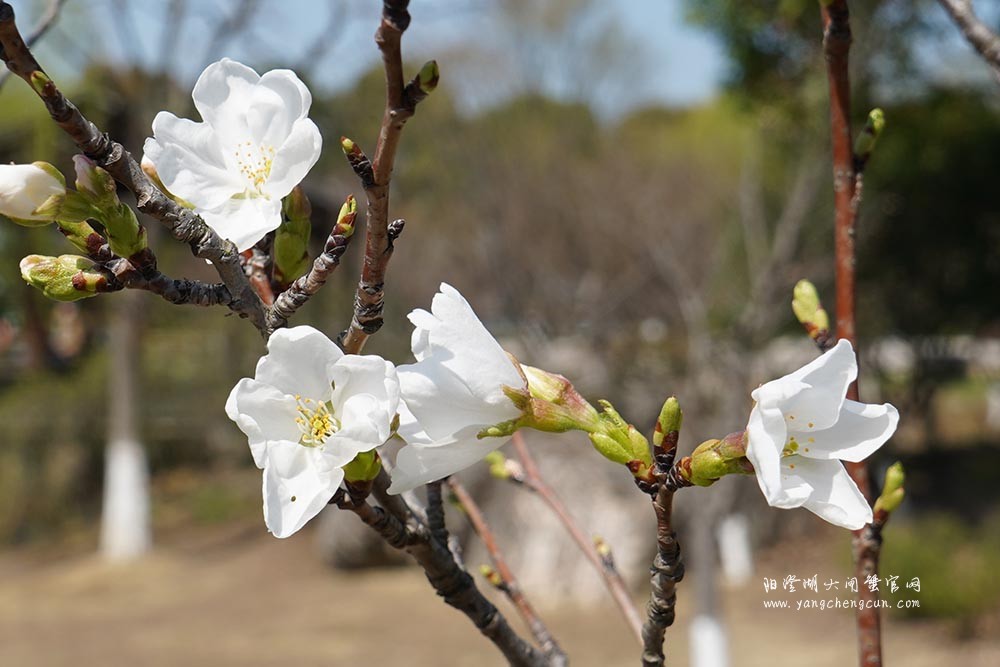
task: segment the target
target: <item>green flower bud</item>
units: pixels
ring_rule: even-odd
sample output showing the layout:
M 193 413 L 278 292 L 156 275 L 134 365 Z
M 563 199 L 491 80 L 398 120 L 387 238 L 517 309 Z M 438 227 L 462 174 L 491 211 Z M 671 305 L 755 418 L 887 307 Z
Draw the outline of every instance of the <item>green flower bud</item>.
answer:
M 876 514 L 883 510 L 886 513 L 890 513 L 896 510 L 903 501 L 905 494 L 905 472 L 901 462 L 897 461 L 888 468 L 881 494 L 874 504 L 874 511 Z
M 32 88 L 39 96 L 43 96 L 46 92 L 46 88 L 52 84 L 51 80 L 42 70 L 36 70 L 31 73 L 30 78 L 30 84 Z
M 47 297 L 59 301 L 74 301 L 93 296 L 100 292 L 109 291 L 107 277 L 105 273 L 98 269 L 94 262 L 84 257 L 73 255 L 64 255 L 57 257 L 51 257 L 39 255 L 30 255 L 21 260 L 20 267 L 22 278 L 29 284 L 41 290 Z
M 440 72 L 438 64 L 434 59 L 425 63 L 420 70 L 417 77 L 418 84 L 422 93 L 429 94 L 435 90 L 440 80 Z
M 816 288 L 810 281 L 803 279 L 796 284 L 793 291 L 792 309 L 796 317 L 806 330 L 810 337 L 817 341 L 821 336 L 828 335 L 830 325 L 828 315 L 821 303 Z
M 346 481 L 351 483 L 362 482 L 367 482 L 375 479 L 378 475 L 381 469 L 381 461 L 377 452 L 373 450 L 371 451 L 359 453 L 351 462 L 343 466 Z
M 79 195 L 91 208 L 86 217 L 91 217 L 101 222 L 105 228 L 112 252 L 124 258 L 129 258 L 147 248 L 146 231 L 139 223 L 132 209 L 120 201 L 117 195 L 117 184 L 110 174 L 84 155 L 75 155 L 73 159 L 76 173 L 76 183 Z M 67 196 L 67 203 L 74 202 L 76 197 Z M 77 217 L 84 214 L 85 209 L 80 205 L 81 212 Z M 75 219 L 66 217 L 64 207 L 62 219 Z
M 689 457 L 688 463 L 681 467 L 681 474 L 693 484 L 700 486 L 708 486 L 727 474 L 752 474 L 753 468 L 746 456 L 747 432 L 738 432 L 728 435 L 722 439 L 711 439 L 700 444 Z
M 311 206 L 301 186 L 296 186 L 283 201 L 284 220 L 276 231 L 273 247 L 273 256 L 276 280 L 283 285 L 287 285 L 307 271 L 309 267 L 308 245 L 311 233 Z
M 484 460 L 488 465 L 491 476 L 495 478 L 504 480 L 509 479 L 511 475 L 507 465 L 506 457 L 498 450 L 494 450 L 485 456 Z
M 335 235 L 340 235 L 348 238 L 354 233 L 357 210 L 357 203 L 354 195 L 348 195 L 338 214 L 338 218 L 333 233 Z
M 683 416 L 678 400 L 674 397 L 669 397 L 665 402 L 662 408 L 654 430 L 653 439 L 653 443 L 654 447 L 662 447 L 664 442 L 668 435 L 672 434 L 672 446 L 676 446 L 676 436 L 681 428 Z
M 105 240 L 88 222 L 70 222 L 59 220 L 56 223 L 60 231 L 72 245 L 82 252 L 90 254 L 95 251 L 103 245 Z
M 878 139 L 885 126 L 885 117 L 882 109 L 876 108 L 869 112 L 866 124 L 855 140 L 854 149 L 854 154 L 857 159 L 863 163 L 867 160 L 874 149 Z
M 501 576 L 494 568 L 483 563 L 479 568 L 480 573 L 489 584 L 498 589 L 502 589 L 505 585 Z

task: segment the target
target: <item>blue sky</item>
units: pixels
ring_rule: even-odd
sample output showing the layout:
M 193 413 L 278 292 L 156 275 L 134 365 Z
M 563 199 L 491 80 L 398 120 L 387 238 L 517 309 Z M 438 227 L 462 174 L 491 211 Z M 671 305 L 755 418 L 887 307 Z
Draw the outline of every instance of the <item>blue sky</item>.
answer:
M 600 0 L 587 20 L 577 25 L 584 38 L 582 48 L 572 40 L 581 36 L 569 31 L 555 31 L 521 50 L 510 46 L 521 38 L 497 0 L 411 0 L 413 22 L 405 37 L 404 54 L 413 61 L 438 58 L 447 82 L 471 111 L 531 86 L 558 96 L 589 98 L 602 113 L 613 116 L 635 107 L 653 104 L 690 105 L 709 99 L 717 90 L 726 68 L 722 49 L 710 35 L 684 23 L 681 0 Z M 358 75 L 377 63 L 379 56 L 372 39 L 382 4 L 376 0 L 342 0 L 330 3 L 306 0 L 263 0 L 241 37 L 222 43 L 212 39 L 214 27 L 241 4 L 236 0 L 191 0 L 175 46 L 169 49 L 168 67 L 185 81 L 192 81 L 209 61 L 225 55 L 259 66 L 279 65 L 303 68 L 302 58 L 321 33 L 332 27 L 332 44 L 309 73 L 315 82 L 332 89 L 349 85 Z M 137 60 L 152 67 L 161 66 L 168 0 L 70 0 L 59 27 L 48 35 L 42 53 L 53 62 L 50 68 L 67 76 L 83 58 L 121 62 Z M 614 33 L 617 55 L 607 61 L 595 53 L 591 41 L 604 38 Z M 13 0 L 23 24 L 43 3 Z M 588 72 L 602 71 L 595 86 L 581 84 Z M 93 30 L 94 22 L 103 24 L 105 30 Z M 332 24 L 330 7 L 337 8 Z

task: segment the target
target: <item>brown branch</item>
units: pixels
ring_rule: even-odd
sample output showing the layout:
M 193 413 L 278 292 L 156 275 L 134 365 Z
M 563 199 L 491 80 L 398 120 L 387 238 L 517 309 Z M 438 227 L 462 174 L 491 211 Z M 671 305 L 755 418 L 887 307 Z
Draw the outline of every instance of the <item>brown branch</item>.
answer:
M 55 24 L 66 1 L 67 0 L 52 0 L 49 4 L 45 12 L 40 18 L 38 22 L 32 30 L 27 36 L 24 41 L 27 47 L 33 46 Z M 11 73 L 9 70 L 0 71 L 0 86 L 1 88 Z
M 403 128 L 407 120 L 414 115 L 418 99 L 405 93 L 401 49 L 401 37 L 411 21 L 407 8 L 410 0 L 384 0 L 382 20 L 374 38 L 382 55 L 386 82 L 386 102 L 377 145 L 371 164 L 371 182 L 362 175 L 362 181 L 367 197 L 365 259 L 355 298 L 354 313 L 350 326 L 341 337 L 341 345 L 347 353 L 359 353 L 370 336 L 379 330 L 382 324 L 385 276 L 392 249 L 389 232 L 389 187 L 396 153 Z
M 138 209 L 160 221 L 176 239 L 189 244 L 195 256 L 212 262 L 232 297 L 226 305 L 241 317 L 248 318 L 263 335 L 267 336 L 266 308 L 252 288 L 242 268 L 235 245 L 221 238 L 195 213 L 178 205 L 154 186 L 125 148 L 105 135 L 66 98 L 44 72 L 31 53 L 18 31 L 12 6 L 0 1 L 0 55 L 10 71 L 24 79 L 41 98 L 53 120 L 66 132 L 84 154 L 95 162 L 135 195 Z
M 269 322 L 277 326 L 288 319 L 312 297 L 319 291 L 339 265 L 342 257 L 353 237 L 355 213 L 350 213 L 335 225 L 327 239 L 322 253 L 316 257 L 310 270 L 304 275 L 298 278 L 283 292 L 275 300 L 273 306 L 268 314 Z M 354 200 L 352 195 L 347 201 Z
M 676 584 L 684 578 L 684 567 L 677 538 L 672 526 L 672 509 L 673 495 L 678 488 L 691 485 L 688 481 L 679 474 L 678 467 L 690 463 L 690 459 L 686 458 L 674 465 L 677 443 L 677 432 L 667 434 L 655 457 L 655 469 L 659 484 L 653 499 L 653 506 L 657 521 L 657 551 L 650 569 L 651 577 L 651 591 L 647 611 L 647 617 L 642 629 L 643 650 L 642 657 L 642 667 L 664 667 L 665 658 L 663 646 L 666 628 L 673 624 L 675 618 Z
M 245 271 L 252 287 L 266 306 L 273 306 L 275 299 L 274 291 L 271 284 L 270 269 L 271 258 L 270 253 L 259 247 L 261 243 L 242 254 L 245 260 Z M 274 314 L 273 309 L 268 312 L 269 317 Z
M 961 31 L 967 40 L 992 69 L 999 83 L 1000 81 L 1000 37 L 982 22 L 974 12 L 971 0 L 938 0 L 939 4 L 943 7 Z
M 855 269 L 856 259 L 855 236 L 857 210 L 860 202 L 860 171 L 853 152 L 850 121 L 849 52 L 852 41 L 847 0 L 834 0 L 822 5 L 823 32 L 823 47 L 829 84 L 835 207 L 835 276 L 837 337 L 849 340 L 857 351 L 855 320 Z M 880 613 L 876 604 L 879 594 L 862 585 L 858 594 L 861 602 L 856 614 L 859 649 L 859 664 L 863 667 L 879 667 L 882 663 Z M 853 532 L 856 577 L 861 578 L 877 571 L 879 543 L 864 539 L 869 527 Z M 872 491 L 867 464 L 863 462 L 844 462 L 849 474 L 868 501 L 872 503 Z M 858 401 L 858 384 L 855 380 L 848 389 L 847 398 Z
M 501 589 L 515 606 L 536 639 L 547 659 L 546 664 L 555 667 L 562 667 L 568 664 L 567 658 L 524 594 L 515 576 L 509 566 L 489 525 L 475 501 L 463 486 L 453 478 L 449 478 L 446 483 L 457 498 L 474 529 L 482 541 L 503 583 Z
M 408 552 L 424 570 L 428 580 L 445 602 L 465 614 L 485 637 L 494 643 L 512 666 L 519 667 L 548 667 L 549 663 L 545 656 L 520 638 L 493 604 L 482 595 L 471 576 L 458 566 L 447 547 L 434 540 L 427 529 L 410 514 L 405 522 L 398 519 L 393 513 L 363 501 L 353 506 L 346 507 L 372 528 L 392 547 Z
M 588 539 L 566 506 L 544 479 L 525 442 L 523 435 L 516 431 L 512 440 L 515 453 L 523 468 L 524 474 L 522 479 L 517 480 L 540 497 L 552 510 L 584 555 L 604 581 L 605 585 L 623 614 L 628 625 L 640 642 L 642 641 L 642 619 L 623 579 L 615 566 L 613 558 L 599 553 L 592 540 Z
M 176 305 L 193 305 L 202 306 L 227 305 L 231 299 L 228 289 L 222 283 L 210 284 L 184 279 L 172 279 L 157 270 L 155 256 L 148 248 L 127 260 L 116 256 L 102 264 L 115 276 L 117 282 L 123 288 L 143 290 L 153 293 Z

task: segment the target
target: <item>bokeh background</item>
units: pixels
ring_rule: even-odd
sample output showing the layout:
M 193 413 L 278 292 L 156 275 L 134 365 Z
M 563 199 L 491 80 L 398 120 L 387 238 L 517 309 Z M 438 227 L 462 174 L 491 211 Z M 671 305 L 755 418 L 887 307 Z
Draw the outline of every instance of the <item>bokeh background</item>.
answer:
M 589 399 L 610 398 L 630 421 L 650 429 L 663 398 L 676 393 L 686 412 L 681 450 L 745 426 L 751 387 L 798 367 L 815 353 L 788 308 L 793 284 L 803 276 L 815 281 L 832 309 L 832 200 L 825 82 L 816 0 L 451 0 L 413 0 L 403 50 L 411 72 L 432 56 L 442 66 L 443 84 L 408 123 L 396 165 L 391 213 L 408 221 L 389 270 L 386 325 L 366 349 L 402 364 L 409 360 L 407 311 L 427 304 L 441 280 L 460 288 L 496 336 L 523 361 L 568 375 Z M 49 302 L 21 281 L 16 264 L 25 254 L 68 252 L 58 233 L 0 226 L 0 665 L 503 664 L 464 619 L 438 601 L 417 570 L 372 541 L 355 519 L 330 510 L 286 542 L 267 536 L 261 519 L 260 480 L 242 437 L 221 409 L 232 385 L 251 371 L 263 347 L 254 329 L 218 308 L 173 307 L 149 294 L 113 294 L 66 305 Z M 889 599 L 918 599 L 920 607 L 889 611 L 885 620 L 888 659 L 904 665 L 996 665 L 1000 658 L 1000 210 L 1000 85 L 934 1 L 886 0 L 852 4 L 854 127 L 872 106 L 884 107 L 889 123 L 867 171 L 858 231 L 862 399 L 894 402 L 903 416 L 898 434 L 871 461 L 876 479 L 897 458 L 908 469 L 907 500 L 887 529 L 882 573 L 899 577 L 900 590 Z M 227 54 L 259 69 L 293 67 L 314 91 L 312 113 L 329 147 L 304 184 L 314 204 L 314 253 L 345 196 L 362 193 L 335 140 L 345 134 L 372 150 L 382 109 L 382 74 L 373 40 L 380 2 L 69 0 L 36 50 L 42 63 L 88 116 L 138 154 L 158 110 L 196 118 L 189 92 L 203 66 Z M 764 609 L 765 600 L 824 598 L 803 592 L 765 592 L 763 580 L 791 575 L 844 582 L 850 575 L 849 536 L 806 513 L 767 509 L 752 479 L 727 479 L 708 490 L 685 490 L 676 503 L 688 568 L 667 649 L 680 665 L 699 652 L 687 632 L 695 614 L 722 624 L 731 665 L 849 665 L 855 652 L 851 611 Z M 474 468 L 464 476 L 495 526 L 528 595 L 578 665 L 634 665 L 637 651 L 600 582 L 536 500 Z M 529 437 L 541 466 L 587 531 L 604 536 L 641 602 L 653 546 L 653 514 L 625 476 L 578 437 Z M 0 88 L 0 161 L 48 160 L 71 175 L 72 146 L 16 77 Z M 356 243 L 328 285 L 295 319 L 335 335 L 348 324 L 362 247 Z M 119 465 L 148 473 L 148 487 L 111 521 L 140 531 L 126 548 L 109 544 L 106 466 L 117 450 Z M 210 279 L 212 271 L 150 223 L 151 241 L 167 274 Z M 448 517 L 472 568 L 487 560 L 458 512 Z M 51 3 L 13 1 L 25 31 Z M 1000 29 L 1000 2 L 979 0 L 975 8 L 989 25 Z M 915 576 L 921 592 L 901 587 Z

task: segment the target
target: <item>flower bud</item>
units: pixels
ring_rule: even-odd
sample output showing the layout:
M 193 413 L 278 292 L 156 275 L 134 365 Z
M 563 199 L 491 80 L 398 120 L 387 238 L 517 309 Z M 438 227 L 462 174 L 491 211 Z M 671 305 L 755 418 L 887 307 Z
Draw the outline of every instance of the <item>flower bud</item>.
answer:
M 348 195 L 338 214 L 338 219 L 332 234 L 342 236 L 348 238 L 353 235 L 355 228 L 355 223 L 357 212 L 357 203 L 354 195 Z
M 700 444 L 689 457 L 689 462 L 680 468 L 681 475 L 693 484 L 700 486 L 708 486 L 727 474 L 751 474 L 754 470 L 746 457 L 747 435 L 745 431 L 730 434 L 722 439 L 711 439 Z
M 592 444 L 600 454 L 611 461 L 625 465 L 636 478 L 651 479 L 653 462 L 648 441 L 635 427 L 627 423 L 608 401 L 601 400 L 602 412 L 599 416 L 599 429 L 589 433 Z
M 417 77 L 418 84 L 421 91 L 426 94 L 433 92 L 436 88 L 440 80 L 440 70 L 438 64 L 434 59 L 425 63 L 420 70 Z
M 806 330 L 811 339 L 819 341 L 821 337 L 829 336 L 829 318 L 820 301 L 818 293 L 815 287 L 810 281 L 803 279 L 796 284 L 793 291 L 792 309 L 796 317 Z
M 127 259 L 147 248 L 146 230 L 140 225 L 132 209 L 120 201 L 117 195 L 117 184 L 110 174 L 84 155 L 75 155 L 73 159 L 76 173 L 77 196 L 67 196 L 67 202 L 74 202 L 79 198 L 85 202 L 80 207 L 82 212 L 75 219 L 93 218 L 103 223 L 112 252 Z M 89 205 L 90 211 L 84 210 Z
M 289 195 L 283 199 L 283 221 L 276 231 L 273 246 L 273 257 L 275 272 L 275 279 L 282 285 L 287 285 L 307 271 L 309 266 L 308 244 L 311 233 L 311 206 L 301 186 L 296 186 Z
M 76 186 L 78 191 L 94 199 L 107 198 L 116 195 L 117 186 L 112 176 L 94 162 L 82 154 L 73 155 L 76 178 Z
M 510 478 L 511 474 L 507 466 L 507 459 L 501 452 L 495 450 L 484 456 L 484 462 L 488 463 L 490 475 L 497 479 L 505 480 Z
M 885 126 L 885 117 L 882 109 L 876 108 L 869 112 L 866 124 L 855 140 L 854 149 L 855 159 L 863 165 L 867 161 L 875 147 L 878 139 Z
M 60 231 L 67 240 L 76 248 L 82 252 L 89 254 L 95 252 L 105 243 L 105 239 L 87 222 L 70 222 L 57 220 L 56 223 Z
M 881 494 L 876 501 L 873 510 L 876 515 L 881 511 L 888 513 L 895 511 L 903 501 L 905 494 L 905 472 L 901 462 L 897 461 L 888 468 Z
M 362 452 L 356 455 L 354 459 L 343 467 L 345 475 L 345 481 L 350 483 L 363 482 L 367 482 L 375 479 L 378 475 L 381 469 L 381 461 L 379 456 L 375 449 L 367 452 Z
M 42 226 L 48 224 L 58 217 L 59 211 L 66 194 L 65 181 L 61 173 L 50 164 L 43 162 L 36 162 L 31 164 L 15 165 L 0 165 L 0 214 L 10 218 L 14 222 L 26 226 Z
M 94 262 L 84 257 L 73 255 L 64 255 L 57 257 L 51 257 L 39 255 L 29 255 L 21 260 L 20 267 L 22 278 L 31 285 L 41 290 L 47 297 L 59 301 L 73 301 L 93 296 L 99 292 L 109 291 L 107 277 Z
M 489 584 L 498 589 L 503 589 L 505 585 L 501 575 L 492 567 L 483 563 L 479 568 L 480 573 Z

